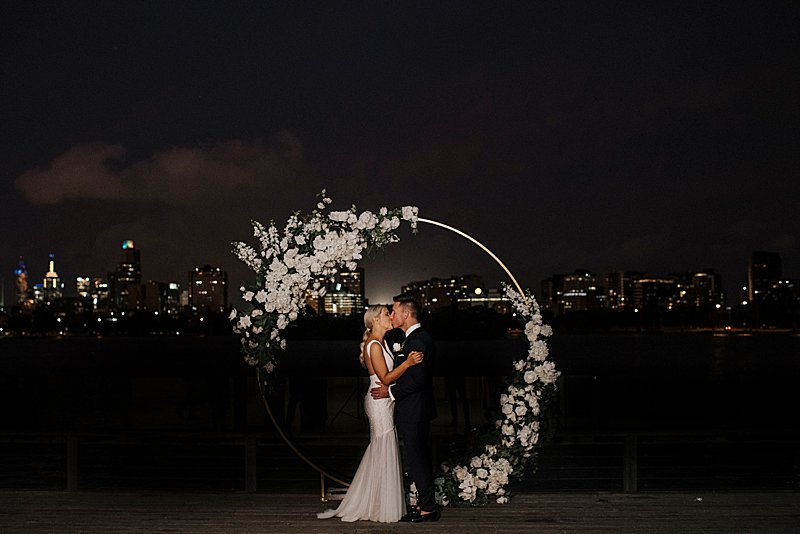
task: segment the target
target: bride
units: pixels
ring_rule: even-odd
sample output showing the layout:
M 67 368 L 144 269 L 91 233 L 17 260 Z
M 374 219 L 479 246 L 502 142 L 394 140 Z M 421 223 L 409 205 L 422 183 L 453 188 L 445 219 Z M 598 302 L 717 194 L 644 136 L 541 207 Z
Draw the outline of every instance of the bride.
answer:
M 366 520 L 381 522 L 397 522 L 406 513 L 403 491 L 403 478 L 394 421 L 394 401 L 388 398 L 374 400 L 368 390 L 363 404 L 370 424 L 370 441 L 346 495 L 336 510 L 328 510 L 317 515 L 319 519 L 338 517 L 347 522 Z M 361 346 L 360 361 L 370 374 L 370 385 L 377 380 L 389 386 L 410 367 L 421 362 L 423 358 L 422 352 L 411 352 L 406 360 L 395 368 L 392 354 L 385 345 L 384 336 L 393 326 L 387 307 L 376 305 L 368 308 L 364 315 L 365 331 Z

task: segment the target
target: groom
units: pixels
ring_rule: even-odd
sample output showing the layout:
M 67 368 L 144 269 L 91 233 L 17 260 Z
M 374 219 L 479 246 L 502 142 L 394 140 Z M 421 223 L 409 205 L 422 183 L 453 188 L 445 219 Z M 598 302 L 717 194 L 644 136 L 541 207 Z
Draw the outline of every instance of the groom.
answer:
M 421 326 L 418 320 L 420 305 L 414 298 L 406 295 L 400 295 L 394 298 L 391 316 L 393 326 L 404 331 L 405 337 L 400 354 L 396 354 L 396 365 L 400 365 L 411 351 L 420 351 L 424 354 L 422 363 L 411 367 L 392 385 L 388 387 L 377 381 L 378 387 L 371 389 L 372 397 L 376 399 L 390 397 L 396 402 L 394 414 L 396 427 L 403 440 L 405 455 L 405 470 L 416 487 L 418 494 L 417 502 L 419 509 L 410 511 L 401 521 L 421 522 L 428 521 L 438 521 L 440 514 L 435 501 L 429 437 L 430 433 L 430 421 L 437 416 L 433 391 L 432 376 L 432 368 L 435 358 L 435 346 L 431 337 Z

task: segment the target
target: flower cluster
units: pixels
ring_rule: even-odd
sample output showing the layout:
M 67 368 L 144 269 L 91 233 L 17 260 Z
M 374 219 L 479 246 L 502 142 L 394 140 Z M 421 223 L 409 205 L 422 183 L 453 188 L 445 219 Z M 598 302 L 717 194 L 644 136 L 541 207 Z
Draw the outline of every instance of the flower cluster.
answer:
M 234 331 L 241 335 L 242 350 L 247 364 L 263 367 L 268 374 L 275 370 L 276 350 L 285 348 L 286 344 L 281 332 L 303 312 L 307 298 L 325 296 L 327 282 L 342 270 L 354 270 L 364 254 L 399 240 L 396 232 L 402 221 L 407 221 L 415 232 L 418 220 L 418 208 L 410 206 L 391 210 L 383 206 L 376 214 L 370 211 L 358 212 L 354 206 L 345 211 L 326 211 L 332 201 L 323 190 L 319 197 L 317 208 L 308 215 L 292 214 L 281 233 L 273 222 L 267 227 L 253 220 L 254 235 L 260 243 L 256 249 L 242 242 L 233 243 L 233 253 L 256 273 L 256 282 L 250 287 L 241 287 L 242 298 L 248 304 L 245 310 L 233 310 L 230 317 L 234 323 Z
M 505 293 L 518 315 L 527 320 L 524 331 L 529 345 L 528 356 L 514 363 L 514 372 L 510 378 L 506 392 L 500 396 L 500 413 L 482 454 L 452 468 L 443 464 L 443 475 L 437 479 L 438 492 L 442 497 L 439 503 L 446 505 L 450 500 L 474 505 L 485 504 L 491 495 L 500 504 L 508 502 L 507 486 L 511 475 L 520 476 L 532 458 L 539 443 L 540 424 L 543 407 L 553 395 L 559 374 L 553 362 L 547 361 L 548 349 L 545 339 L 553 333 L 551 327 L 543 324 L 539 307 L 532 295 L 522 295 L 505 285 Z

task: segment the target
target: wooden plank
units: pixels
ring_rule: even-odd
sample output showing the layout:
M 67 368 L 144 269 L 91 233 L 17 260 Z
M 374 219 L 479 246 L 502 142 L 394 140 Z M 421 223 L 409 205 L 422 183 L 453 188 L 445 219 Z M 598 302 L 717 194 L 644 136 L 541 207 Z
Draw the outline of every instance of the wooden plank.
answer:
M 319 502 L 317 492 L 295 493 L 141 493 L 0 491 L 0 533 L 77 532 L 219 533 L 223 532 L 318 533 L 357 532 L 361 533 L 406 532 L 417 527 L 403 523 L 381 524 L 367 522 L 343 523 L 337 519 L 317 520 L 315 514 L 331 504 Z M 769 493 L 582 493 L 520 494 L 508 505 L 490 505 L 484 508 L 446 508 L 439 523 L 417 526 L 431 532 L 461 534 L 517 533 L 534 531 L 543 534 L 569 532 L 761 532 L 783 533 L 796 532 L 800 508 L 800 492 L 773 492 Z

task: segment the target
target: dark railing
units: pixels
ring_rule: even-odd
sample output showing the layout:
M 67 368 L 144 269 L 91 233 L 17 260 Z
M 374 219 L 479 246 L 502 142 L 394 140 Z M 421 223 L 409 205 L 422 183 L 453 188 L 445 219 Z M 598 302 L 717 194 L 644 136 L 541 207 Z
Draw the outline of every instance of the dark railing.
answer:
M 0 487 L 65 489 L 148 488 L 234 489 L 250 492 L 313 487 L 318 484 L 317 474 L 301 463 L 274 433 L 194 433 L 148 432 L 144 433 L 58 433 L 0 434 Z M 800 435 L 786 434 L 763 436 L 748 434 L 707 435 L 695 433 L 617 433 L 589 434 L 574 433 L 557 435 L 543 446 L 539 459 L 539 472 L 518 485 L 522 491 L 574 491 L 587 490 L 632 492 L 677 489 L 800 489 Z M 298 445 L 345 477 L 354 471 L 366 442 L 366 436 L 309 435 L 297 439 Z

